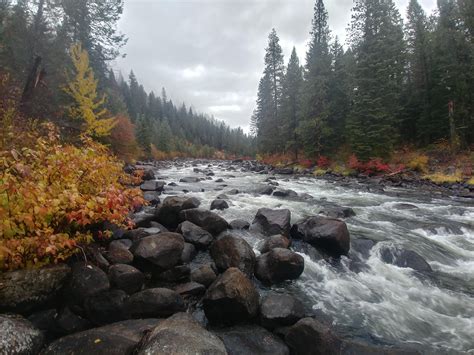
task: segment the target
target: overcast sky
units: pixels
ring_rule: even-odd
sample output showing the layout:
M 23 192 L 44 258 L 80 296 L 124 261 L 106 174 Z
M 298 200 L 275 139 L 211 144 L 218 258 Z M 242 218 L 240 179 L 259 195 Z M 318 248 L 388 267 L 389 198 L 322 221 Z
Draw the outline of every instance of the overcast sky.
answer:
M 286 62 L 294 45 L 303 63 L 313 14 L 314 0 L 125 0 L 125 9 L 119 28 L 130 39 L 124 50 L 126 57 L 117 61 L 114 67 L 126 76 L 132 68 L 138 79 L 148 92 L 152 90 L 159 94 L 162 87 L 166 88 L 168 96 L 177 104 L 184 102 L 198 111 L 210 114 L 233 127 L 242 126 L 247 132 L 251 114 L 254 108 L 257 88 L 263 69 L 263 60 L 268 34 L 273 27 L 277 30 L 284 53 Z M 329 15 L 329 23 L 333 34 L 345 40 L 346 28 L 350 20 L 351 0 L 325 0 Z M 419 0 L 429 14 L 435 7 L 436 0 Z M 408 0 L 395 0 L 404 16 Z

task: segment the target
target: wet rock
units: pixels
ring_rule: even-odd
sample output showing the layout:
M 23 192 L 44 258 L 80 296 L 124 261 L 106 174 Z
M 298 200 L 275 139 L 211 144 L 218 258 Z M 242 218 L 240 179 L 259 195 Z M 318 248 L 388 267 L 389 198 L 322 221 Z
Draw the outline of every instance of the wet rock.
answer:
M 227 200 L 230 198 L 225 194 L 221 194 L 217 196 L 216 199 L 221 200 Z
M 259 295 L 253 283 L 237 268 L 230 268 L 218 277 L 213 284 L 209 287 L 203 300 L 203 306 L 206 316 L 211 323 L 232 324 L 252 319 L 257 315 L 259 304 Z
M 170 269 L 163 272 L 158 275 L 158 279 L 163 280 L 161 281 L 174 282 L 185 281 L 189 279 L 190 273 L 190 267 L 187 265 L 179 265 L 171 268 Z
M 235 267 L 239 269 L 247 275 L 251 277 L 253 274 L 256 258 L 254 252 L 248 243 L 242 238 L 230 235 L 226 235 L 213 243 L 210 250 L 210 254 L 219 270 L 224 271 L 231 267 Z
M 349 207 L 335 206 L 328 206 L 319 211 L 319 213 L 324 215 L 330 218 L 347 218 L 352 217 L 356 215 L 353 209 Z
M 92 327 L 92 323 L 88 320 L 78 315 L 71 311 L 70 307 L 65 307 L 60 310 L 57 316 L 56 321 L 56 326 L 58 333 L 62 335 L 66 335 L 74 333 L 88 329 Z
M 182 178 L 178 181 L 180 182 L 185 183 L 197 183 L 201 180 L 199 178 L 195 177 L 184 177 L 186 178 Z
M 149 202 L 152 206 L 160 204 L 161 201 L 159 196 L 161 195 L 157 192 L 151 191 L 147 191 L 145 192 L 144 192 L 143 196 L 145 200 L 145 201 Z
M 133 262 L 133 255 L 124 244 L 120 243 L 111 243 L 109 245 L 106 257 L 109 262 L 113 264 L 129 264 Z
M 204 329 L 192 316 L 186 313 L 179 313 L 163 321 L 157 326 L 147 335 L 137 353 L 138 355 L 159 354 L 193 354 L 226 355 L 227 353 L 223 343 L 218 337 Z
M 163 320 L 156 319 L 142 319 L 138 320 L 128 320 L 88 330 L 61 338 L 49 345 L 42 353 L 42 355 L 61 355 L 65 354 L 86 355 L 98 354 L 109 355 L 119 355 L 132 354 L 146 332 L 153 328 Z
M 217 183 L 222 183 L 225 181 L 221 178 L 218 179 L 214 181 Z
M 195 282 L 188 282 L 188 283 L 177 285 L 174 289 L 177 293 L 184 297 L 190 296 L 194 296 L 204 294 L 206 290 L 205 286 L 199 283 Z
M 335 219 L 318 216 L 314 216 L 301 220 L 292 226 L 291 235 L 293 238 L 302 239 L 306 242 L 314 246 L 323 250 L 333 256 L 347 255 L 350 248 L 350 236 L 346 224 L 342 221 Z
M 278 248 L 283 248 L 288 249 L 291 243 L 289 239 L 286 237 L 282 235 L 275 235 L 267 238 L 264 242 L 260 249 L 259 249 L 262 254 L 268 252 L 273 249 Z
M 279 338 L 262 327 L 255 325 L 246 325 L 242 326 L 236 326 L 213 331 L 224 343 L 226 350 L 229 355 L 245 355 L 249 354 L 270 355 L 289 355 L 289 349 L 285 343 Z
M 149 264 L 157 266 L 162 269 L 168 269 L 176 265 L 181 261 L 181 257 L 184 247 L 184 240 L 181 234 L 166 232 L 168 233 L 162 233 L 158 235 L 145 237 L 134 244 L 131 249 L 137 262 L 140 262 L 141 266 L 145 267 Z
M 164 181 L 145 181 L 141 186 L 140 184 L 140 189 L 143 191 L 163 191 L 163 189 L 166 184 Z
M 141 227 L 136 229 L 130 230 L 125 233 L 123 237 L 131 240 L 133 242 L 132 243 L 137 241 L 145 237 L 162 233 L 169 231 L 159 228 L 155 227 L 145 228 Z
M 43 345 L 44 339 L 43 333 L 32 324 L 31 322 L 20 316 L 12 315 L 0 315 L 0 354 L 11 355 L 34 355 L 39 353 Z
M 197 254 L 197 251 L 194 245 L 189 243 L 184 243 L 184 246 L 183 251 L 181 257 L 181 261 L 184 263 L 188 263 L 192 261 Z
M 295 191 L 291 190 L 287 189 L 289 190 L 277 190 L 273 192 L 273 196 L 280 197 L 297 197 L 298 195 Z
M 175 313 L 180 312 L 185 310 L 185 308 L 183 300 L 179 294 L 172 290 L 164 288 L 152 288 L 136 293 L 129 297 L 125 304 L 125 311 L 128 316 L 132 318 L 163 317 L 167 317 Z
M 132 240 L 128 239 L 121 239 L 117 240 L 113 240 L 109 245 L 109 248 L 113 246 L 114 247 L 121 247 L 126 249 L 129 250 L 133 243 Z
M 230 195 L 236 195 L 240 193 L 238 189 L 232 189 L 228 191 L 227 194 Z
M 395 265 L 402 268 L 410 268 L 417 271 L 424 272 L 432 272 L 432 268 L 421 255 L 411 250 L 403 249 L 395 247 L 388 247 L 383 246 L 380 250 L 381 259 L 386 263 Z
M 109 290 L 94 295 L 86 299 L 84 303 L 84 307 L 86 311 L 87 318 L 97 325 L 100 325 L 112 323 L 125 319 L 124 308 L 124 303 L 128 296 L 123 290 Z
M 262 195 L 271 195 L 273 193 L 274 189 L 274 187 L 270 186 L 266 186 L 258 188 L 254 191 L 254 193 Z
M 303 304 L 296 298 L 288 294 L 283 294 L 271 293 L 264 298 L 261 304 L 260 313 L 261 324 L 265 327 L 270 329 L 292 325 L 305 316 L 305 312 Z
M 145 170 L 143 175 L 142 178 L 145 181 L 151 180 L 155 180 L 155 175 L 153 170 L 152 169 L 149 169 Z
M 207 287 L 211 285 L 215 280 L 217 277 L 217 275 L 213 268 L 209 265 L 204 265 L 200 267 L 191 271 L 191 280 Z
M 182 234 L 186 242 L 191 243 L 200 249 L 204 249 L 208 248 L 211 243 L 212 243 L 214 239 L 212 235 L 208 232 L 202 228 L 188 221 L 185 221 L 179 225 L 178 224 L 177 232 Z
M 288 175 L 292 175 L 294 173 L 294 169 L 290 167 L 288 168 L 275 168 L 273 171 L 274 174 Z
M 290 228 L 290 222 L 291 214 L 288 209 L 276 209 L 262 208 L 258 210 L 256 215 L 249 230 L 261 233 L 268 236 L 279 234 L 286 236 L 289 236 Z
M 70 267 L 64 264 L 57 265 L 40 269 L 29 269 L 0 273 L 0 311 L 5 312 L 13 312 L 25 314 L 53 300 L 66 281 L 71 271 Z
M 301 275 L 304 270 L 304 260 L 302 256 L 287 249 L 275 248 L 269 252 L 258 257 L 255 270 L 255 276 L 261 281 L 267 284 L 272 284 L 288 280 L 296 279 Z
M 145 213 L 141 212 L 133 215 L 131 219 L 134 224 L 136 228 L 143 227 L 148 227 L 150 226 L 150 222 L 154 220 L 156 216 L 152 213 Z
M 227 221 L 218 215 L 210 211 L 196 208 L 182 211 L 181 214 L 182 219 L 190 222 L 204 229 L 210 233 L 215 236 L 228 229 L 229 227 Z
M 129 294 L 132 294 L 141 290 L 145 281 L 145 277 L 144 274 L 134 267 L 129 265 L 117 264 L 110 267 L 109 272 L 109 278 L 112 286 L 124 291 Z
M 353 239 L 351 242 L 351 252 L 354 251 L 360 254 L 361 254 L 364 259 L 368 259 L 370 256 L 370 252 L 375 244 L 377 243 L 373 240 L 362 238 L 358 239 Z
M 250 225 L 251 224 L 247 221 L 239 219 L 233 221 L 231 221 L 230 224 L 231 229 L 238 230 L 249 229 Z
M 84 263 L 77 263 L 73 265 L 71 277 L 65 291 L 68 298 L 73 304 L 82 304 L 85 299 L 95 294 L 108 290 L 110 286 L 109 280 L 105 272 L 95 266 Z
M 58 314 L 56 309 L 49 309 L 40 311 L 34 313 L 29 316 L 28 319 L 37 329 L 41 330 L 44 335 L 46 344 L 53 340 L 57 338 L 58 334 L 56 323 L 56 319 Z
M 162 205 L 158 209 L 156 213 L 156 220 L 161 223 L 172 228 L 176 228 L 179 223 L 183 221 L 180 216 L 180 212 L 187 209 L 197 208 L 200 204 L 199 200 L 195 198 L 191 198 L 174 196 L 170 196 L 164 199 Z
M 212 210 L 224 210 L 228 208 L 229 208 L 229 206 L 227 202 L 225 200 L 221 199 L 217 199 L 213 201 L 212 202 L 210 208 Z
M 411 204 L 405 203 L 398 203 L 394 205 L 393 204 L 393 208 L 399 210 L 413 210 L 420 209 L 416 206 Z

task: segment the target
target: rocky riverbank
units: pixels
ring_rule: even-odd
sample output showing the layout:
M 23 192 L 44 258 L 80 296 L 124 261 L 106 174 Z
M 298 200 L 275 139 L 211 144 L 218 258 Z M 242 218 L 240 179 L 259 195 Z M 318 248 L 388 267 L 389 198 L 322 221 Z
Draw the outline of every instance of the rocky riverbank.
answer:
M 199 176 L 182 177 L 181 182 L 201 189 L 198 182 L 213 179 L 215 169 L 225 170 L 230 177 L 236 170 L 269 175 L 265 186 L 255 187 L 251 193 L 257 195 L 272 195 L 289 200 L 312 200 L 312 196 L 280 188 L 273 174 L 295 176 L 294 171 L 273 169 L 255 162 L 242 161 L 226 162 L 206 162 L 207 168 L 197 167 L 204 162 L 178 161 L 143 165 L 126 169 L 145 168 L 144 182 L 141 187 L 150 205 L 134 215 L 135 229 L 127 230 L 106 226 L 114 233 L 110 240 L 98 241 L 66 263 L 37 270 L 26 270 L 0 274 L 0 353 L 11 354 L 314 354 L 396 354 L 421 353 L 420 350 L 370 342 L 341 332 L 326 319 L 307 307 L 287 287 L 300 277 L 307 265 L 299 250 L 307 250 L 330 262 L 349 256 L 352 268 L 362 267 L 359 259 L 350 255 L 351 246 L 361 254 L 367 253 L 375 244 L 370 240 L 352 240 L 344 219 L 355 215 L 351 208 L 330 202 L 323 203 L 319 213 L 291 223 L 291 210 L 284 208 L 260 208 L 252 220 L 226 220 L 214 211 L 225 210 L 238 190 L 221 188 L 222 192 L 209 206 L 205 205 L 188 190 L 178 192 L 180 187 L 159 175 L 160 170 L 171 165 L 192 166 Z M 383 262 L 429 274 L 432 270 L 430 266 L 415 250 L 387 248 L 382 251 Z M 381 189 L 397 182 L 358 177 L 357 189 Z M 262 241 L 256 250 L 237 232 L 242 231 L 261 236 Z M 334 176 L 325 176 L 336 184 L 355 184 L 355 180 Z M 444 187 L 427 187 L 425 191 L 430 194 L 447 193 L 452 190 Z M 215 179 L 216 184 L 225 185 L 223 180 Z M 409 204 L 397 208 L 411 209 Z

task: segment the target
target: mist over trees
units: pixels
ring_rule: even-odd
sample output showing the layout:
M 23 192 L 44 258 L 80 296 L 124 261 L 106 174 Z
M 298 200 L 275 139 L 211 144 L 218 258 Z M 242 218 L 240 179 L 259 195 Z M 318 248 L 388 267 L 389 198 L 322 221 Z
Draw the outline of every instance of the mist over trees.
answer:
M 104 142 L 118 149 L 127 156 L 152 156 L 171 157 L 179 155 L 201 157 L 212 157 L 217 150 L 234 155 L 254 155 L 253 139 L 244 133 L 241 128 L 232 129 L 224 123 L 206 115 L 198 113 L 184 104 L 176 105 L 168 98 L 164 89 L 160 95 L 146 91 L 132 72 L 126 79 L 110 70 L 110 62 L 121 55 L 121 50 L 128 40 L 116 28 L 123 11 L 124 0 L 0 0 L 0 60 L 1 74 L 7 74 L 13 86 L 18 88 L 23 114 L 28 117 L 53 121 L 64 130 L 72 132 L 78 131 L 80 123 L 71 117 L 69 108 L 71 96 L 64 89 L 69 85 L 68 75 L 74 67 L 70 54 L 75 45 L 80 44 L 88 56 L 88 61 L 93 74 L 99 100 L 105 95 L 104 107 L 109 113 L 118 119 L 110 138 Z M 128 142 L 117 143 L 113 137 L 127 138 Z M 127 146 L 128 153 L 123 152 Z
M 407 22 L 403 23 L 402 16 L 392 0 L 355 0 L 346 50 L 337 37 L 332 37 L 328 24 L 328 13 L 322 0 L 316 0 L 311 34 L 304 67 L 300 66 L 298 57 L 293 50 L 285 71 L 278 36 L 274 28 L 270 33 L 264 63 L 264 73 L 259 85 L 256 108 L 251 122 L 257 141 L 259 152 L 266 154 L 284 153 L 291 154 L 297 159 L 300 149 L 309 157 L 332 156 L 342 149 L 349 150 L 362 159 L 377 157 L 388 157 L 394 148 L 408 144 L 420 147 L 444 140 L 448 141 L 454 150 L 464 148 L 474 143 L 474 53 L 473 30 L 474 7 L 470 0 L 439 0 L 436 13 L 428 17 L 417 0 L 411 0 L 407 9 Z

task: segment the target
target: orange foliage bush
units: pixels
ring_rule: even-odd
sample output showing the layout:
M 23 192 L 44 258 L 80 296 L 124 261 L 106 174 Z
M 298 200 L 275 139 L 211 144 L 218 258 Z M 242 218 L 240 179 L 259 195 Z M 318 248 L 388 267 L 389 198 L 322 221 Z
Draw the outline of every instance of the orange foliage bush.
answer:
M 136 141 L 135 136 L 135 127 L 131 121 L 126 115 L 120 115 L 116 117 L 115 125 L 111 131 L 110 140 L 110 145 L 113 152 L 121 159 L 127 162 L 131 162 L 137 159 L 140 154 L 140 150 Z
M 90 140 L 85 140 L 82 147 L 61 144 L 55 131 L 50 125 L 47 136 L 43 136 L 36 132 L 12 135 L 10 144 L 3 144 L 0 151 L 0 270 L 10 270 L 40 266 L 64 260 L 77 251 L 78 244 L 90 242 L 93 238 L 91 229 L 106 221 L 123 226 L 130 225 L 127 217 L 129 212 L 143 203 L 142 193 L 137 189 L 128 189 L 124 186 L 133 183 L 132 178 L 123 172 L 122 163 L 114 158 L 105 146 Z M 21 149 L 12 147 L 23 145 L 22 135 L 35 136 L 34 143 Z

